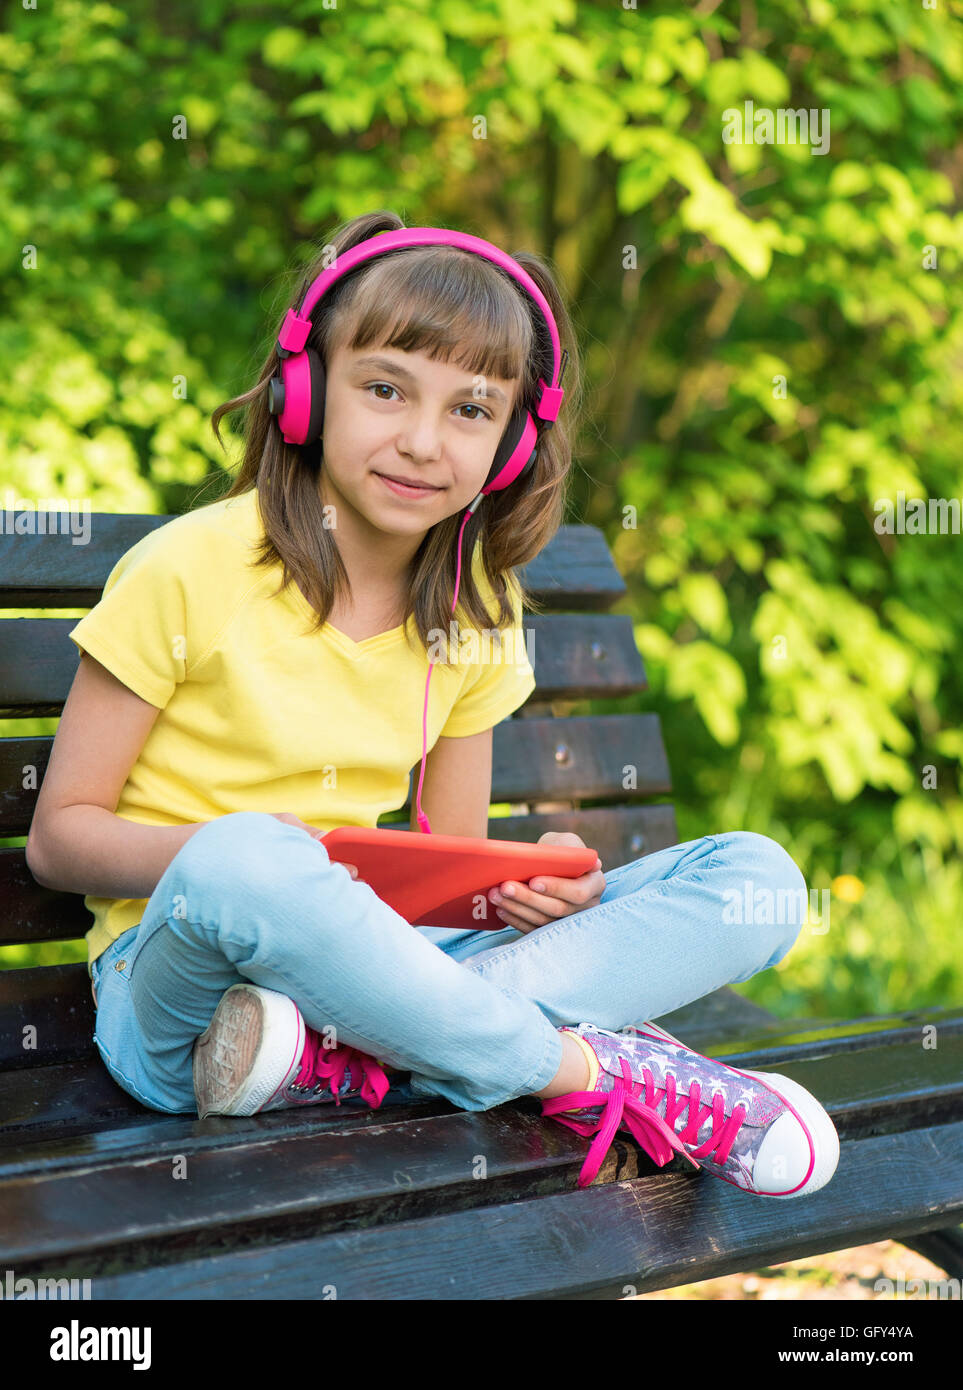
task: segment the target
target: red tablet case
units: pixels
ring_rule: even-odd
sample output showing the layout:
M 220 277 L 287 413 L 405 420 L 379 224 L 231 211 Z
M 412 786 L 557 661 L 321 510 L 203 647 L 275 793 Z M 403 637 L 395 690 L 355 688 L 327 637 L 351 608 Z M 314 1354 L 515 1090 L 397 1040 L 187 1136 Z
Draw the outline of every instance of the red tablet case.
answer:
M 495 906 L 487 898 L 488 891 L 508 879 L 523 883 L 541 874 L 574 879 L 593 869 L 599 856 L 590 848 L 418 833 L 393 828 L 338 827 L 320 837 L 332 861 L 356 864 L 359 879 L 368 883 L 380 898 L 412 924 L 472 930 L 502 930 L 510 925 L 495 915 Z

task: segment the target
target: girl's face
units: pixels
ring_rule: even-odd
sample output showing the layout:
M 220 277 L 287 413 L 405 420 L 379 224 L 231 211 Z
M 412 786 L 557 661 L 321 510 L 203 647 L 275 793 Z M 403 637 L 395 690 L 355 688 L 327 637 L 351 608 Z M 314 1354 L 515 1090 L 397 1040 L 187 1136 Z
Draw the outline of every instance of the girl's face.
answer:
M 324 501 L 345 504 L 379 531 L 419 538 L 434 524 L 465 509 L 483 487 L 514 404 L 519 381 L 473 377 L 461 367 L 434 360 L 422 352 L 408 352 L 386 347 L 355 349 L 337 347 L 326 365 L 325 415 L 323 423 Z M 434 490 L 404 496 L 387 485 L 381 474 L 429 485 Z

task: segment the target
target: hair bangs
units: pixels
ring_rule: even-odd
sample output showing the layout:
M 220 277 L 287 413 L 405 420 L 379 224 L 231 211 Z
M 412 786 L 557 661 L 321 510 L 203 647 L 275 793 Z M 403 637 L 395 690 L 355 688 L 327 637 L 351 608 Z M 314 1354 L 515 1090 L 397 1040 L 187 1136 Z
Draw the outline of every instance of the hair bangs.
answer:
M 534 334 L 532 320 L 518 291 L 496 266 L 452 248 L 424 247 L 389 253 L 346 282 L 344 298 L 339 298 L 332 311 L 332 335 L 336 343 L 358 351 L 372 345 L 424 353 L 433 359 L 453 363 L 473 375 L 520 381 L 519 397 L 523 396 L 532 373 Z

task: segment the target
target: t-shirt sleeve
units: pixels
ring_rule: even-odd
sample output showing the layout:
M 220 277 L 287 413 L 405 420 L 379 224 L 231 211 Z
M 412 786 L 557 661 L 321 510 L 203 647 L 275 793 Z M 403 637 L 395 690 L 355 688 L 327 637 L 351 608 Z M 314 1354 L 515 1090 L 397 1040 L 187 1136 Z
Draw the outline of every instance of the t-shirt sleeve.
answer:
M 98 603 L 67 634 L 79 649 L 90 654 L 139 697 L 162 710 L 197 657 L 188 615 L 189 564 L 190 548 L 181 534 L 171 533 L 175 523 L 167 523 L 144 536 L 117 561 L 109 575 Z
M 525 703 L 535 689 L 535 676 L 528 657 L 522 620 L 522 603 L 520 590 L 513 578 L 509 580 L 508 594 L 513 614 L 513 624 L 502 629 L 500 645 L 493 641 L 479 642 L 477 654 L 479 658 L 468 677 L 441 733 L 441 737 L 467 737 L 493 727 Z

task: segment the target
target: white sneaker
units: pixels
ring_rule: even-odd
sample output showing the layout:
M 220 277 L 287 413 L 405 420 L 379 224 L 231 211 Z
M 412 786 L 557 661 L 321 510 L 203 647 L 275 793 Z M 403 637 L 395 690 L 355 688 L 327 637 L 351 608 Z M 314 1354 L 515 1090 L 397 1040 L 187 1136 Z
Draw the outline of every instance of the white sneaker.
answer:
M 203 1120 L 208 1114 L 249 1115 L 298 1105 L 315 1104 L 358 1094 L 374 1108 L 378 1108 L 391 1083 L 378 1063 L 358 1050 L 344 1045 L 326 1048 L 320 1034 L 307 1026 L 295 1002 L 281 993 L 242 982 L 226 990 L 206 1031 L 198 1037 L 193 1050 L 193 1082 L 198 1115 Z

